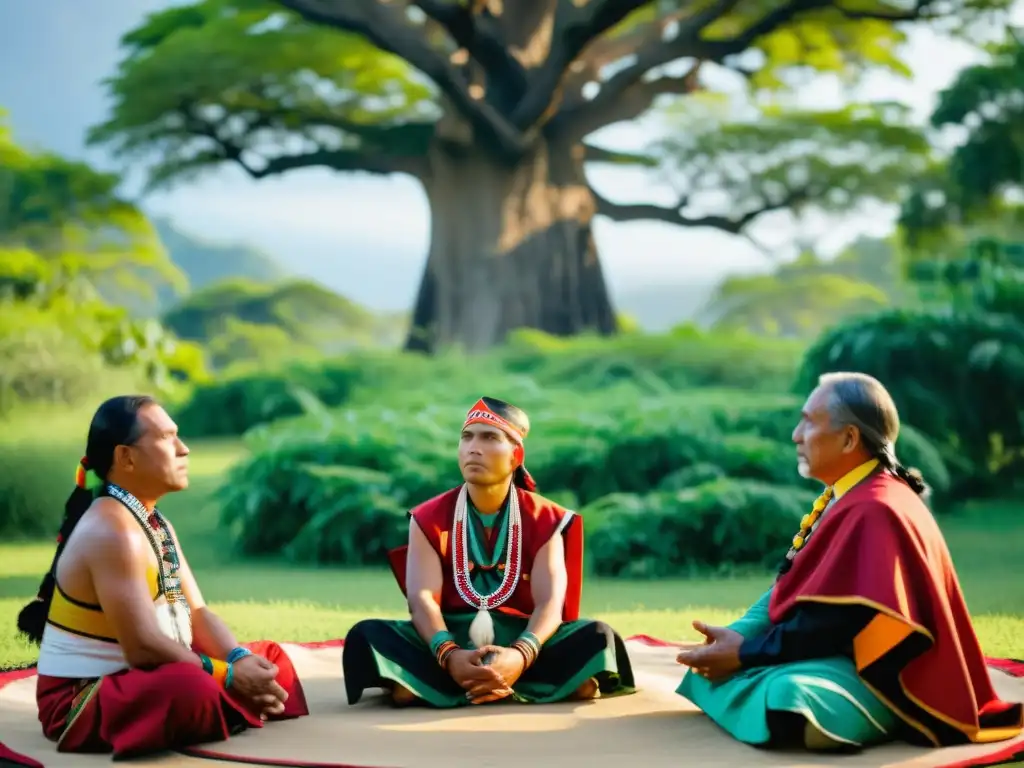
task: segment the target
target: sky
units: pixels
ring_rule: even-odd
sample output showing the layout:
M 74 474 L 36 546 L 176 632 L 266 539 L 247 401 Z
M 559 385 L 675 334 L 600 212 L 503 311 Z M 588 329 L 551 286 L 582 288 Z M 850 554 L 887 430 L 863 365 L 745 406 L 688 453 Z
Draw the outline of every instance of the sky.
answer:
M 185 231 L 207 240 L 248 242 L 274 255 L 299 274 L 332 274 L 331 286 L 378 309 L 407 309 L 420 278 L 429 239 L 429 221 L 426 200 L 416 181 L 403 177 L 359 177 L 314 168 L 256 182 L 227 166 L 197 181 L 148 197 L 143 203 L 148 212 L 167 216 Z M 166 0 L 0 0 L 0 107 L 8 108 L 17 141 L 87 159 L 102 167 L 115 167 L 103 151 L 83 147 L 86 128 L 106 118 L 106 95 L 101 81 L 114 72 L 119 57 L 118 38 L 151 11 L 177 3 Z M 710 230 L 683 229 L 655 222 L 613 223 L 599 218 L 594 229 L 609 282 L 616 294 L 653 286 L 706 284 L 730 272 L 768 269 L 771 265 L 764 253 L 743 239 Z M 977 58 L 975 51 L 923 31 L 914 31 L 905 56 L 915 74 L 909 81 L 881 75 L 871 77 L 856 97 L 873 100 L 900 100 L 923 119 L 929 112 L 937 92 L 951 82 L 957 71 Z M 593 184 L 605 195 L 619 201 L 671 202 L 671 193 L 657 188 L 645 172 L 596 166 L 588 171 Z M 826 249 L 836 248 L 862 234 L 884 236 L 892 229 L 893 211 L 877 210 L 818 223 L 808 231 L 825 235 L 817 241 Z M 608 146 L 640 147 L 658 135 L 652 120 L 614 126 L 597 138 Z M 763 220 L 752 232 L 758 241 L 782 248 L 799 234 L 784 215 Z M 837 84 L 823 81 L 801 90 L 802 101 L 810 106 L 840 105 L 845 97 Z M 1024 22 L 1024 8 L 1017 8 L 1016 19 Z

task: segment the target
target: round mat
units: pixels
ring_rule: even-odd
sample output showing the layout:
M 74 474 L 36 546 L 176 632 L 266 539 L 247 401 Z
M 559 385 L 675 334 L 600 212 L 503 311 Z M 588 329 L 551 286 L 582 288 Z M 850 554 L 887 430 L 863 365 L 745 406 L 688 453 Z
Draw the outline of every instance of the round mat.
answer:
M 301 675 L 311 712 L 305 719 L 275 723 L 183 755 L 165 755 L 131 763 L 171 768 L 211 766 L 209 759 L 264 765 L 376 768 L 440 766 L 447 768 L 477 767 L 520 768 L 524 764 L 621 768 L 624 764 L 654 768 L 660 766 L 808 766 L 946 766 L 1007 751 L 1013 742 L 932 750 L 897 744 L 874 748 L 859 754 L 833 757 L 755 749 L 735 742 L 688 702 L 674 693 L 684 669 L 675 663 L 676 650 L 631 640 L 627 643 L 641 691 L 633 695 L 589 702 L 531 706 L 502 702 L 448 712 L 419 708 L 393 709 L 381 695 L 368 694 L 357 706 L 347 706 L 341 677 L 340 648 L 284 645 Z M 109 766 L 110 756 L 62 756 L 41 736 L 35 714 L 35 677 L 16 681 L 0 690 L 0 735 L 9 748 L 35 758 L 47 766 Z M 998 692 L 1012 700 L 1024 700 L 1024 679 L 992 671 Z M 1024 736 L 1014 742 L 1024 750 Z

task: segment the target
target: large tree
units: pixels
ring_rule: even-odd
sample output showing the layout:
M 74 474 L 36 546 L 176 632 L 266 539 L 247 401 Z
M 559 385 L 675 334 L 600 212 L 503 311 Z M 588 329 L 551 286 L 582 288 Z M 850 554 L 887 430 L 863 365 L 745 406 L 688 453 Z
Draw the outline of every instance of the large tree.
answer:
M 894 195 L 892 146 L 919 151 L 910 128 L 883 110 L 812 116 L 813 129 L 803 136 L 799 123 L 777 115 L 762 126 L 756 111 L 729 131 L 703 106 L 687 114 L 688 135 L 675 156 L 698 157 L 675 205 L 626 204 L 595 193 L 584 171 L 586 161 L 655 163 L 658 155 L 616 152 L 586 142 L 600 128 L 641 117 L 662 97 L 680 97 L 709 87 L 707 73 L 731 70 L 760 94 L 799 87 L 799 77 L 824 70 L 854 82 L 867 68 L 905 70 L 896 53 L 907 23 L 969 21 L 972 14 L 1005 5 L 1009 0 L 437 0 L 205 0 L 152 15 L 124 37 L 125 56 L 110 84 L 113 113 L 91 136 L 125 156 L 156 157 L 150 181 L 162 184 L 231 162 L 258 179 L 312 166 L 377 174 L 406 173 L 421 181 L 431 208 L 431 242 L 407 346 L 427 351 L 451 342 L 476 350 L 499 342 L 510 329 L 526 326 L 558 334 L 615 331 L 616 322 L 591 229 L 598 213 L 617 221 L 648 219 L 740 233 L 763 213 L 814 204 L 846 189 L 845 199 Z M 816 140 L 823 137 L 830 151 L 849 139 L 853 153 L 818 154 Z M 715 209 L 706 207 L 708 190 L 726 193 Z

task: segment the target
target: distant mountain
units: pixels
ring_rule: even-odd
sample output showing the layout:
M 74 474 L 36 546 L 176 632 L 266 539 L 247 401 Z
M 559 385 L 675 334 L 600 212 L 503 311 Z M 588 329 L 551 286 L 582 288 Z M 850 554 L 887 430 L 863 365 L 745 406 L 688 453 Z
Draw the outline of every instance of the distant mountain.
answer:
M 692 321 L 701 322 L 702 310 L 715 287 L 715 283 L 698 283 L 638 286 L 622 291 L 621 295 L 613 297 L 617 312 L 632 317 L 645 332 L 664 332 L 677 325 Z
M 189 292 L 198 291 L 212 284 L 228 279 L 242 279 L 257 283 L 274 283 L 290 274 L 271 256 L 247 244 L 233 243 L 216 243 L 204 240 L 183 231 L 167 219 L 153 217 L 152 222 L 172 260 L 189 279 Z M 159 291 L 161 309 L 165 309 L 180 300 L 169 288 Z

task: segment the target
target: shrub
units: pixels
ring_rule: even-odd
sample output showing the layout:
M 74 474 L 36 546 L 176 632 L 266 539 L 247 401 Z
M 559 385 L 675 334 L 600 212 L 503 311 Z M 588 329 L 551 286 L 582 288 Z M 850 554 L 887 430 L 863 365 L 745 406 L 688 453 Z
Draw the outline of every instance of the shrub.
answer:
M 700 572 L 733 570 L 736 566 L 758 568 L 772 567 L 780 563 L 802 515 L 808 511 L 816 496 L 813 491 L 746 480 L 718 478 L 687 489 L 662 491 L 646 494 L 611 494 L 596 501 L 581 510 L 588 532 L 588 559 L 598 575 L 650 579 L 685 576 Z
M 950 471 L 953 494 L 960 496 L 984 490 L 994 490 L 1002 478 L 1014 478 L 1024 462 L 1024 424 L 1018 393 L 1024 390 L 1024 324 L 1010 317 L 976 314 L 935 314 L 892 311 L 840 325 L 819 339 L 806 354 L 795 384 L 800 392 L 809 392 L 823 373 L 835 371 L 860 371 L 877 377 L 890 391 L 904 420 L 932 440 Z
M 415 354 L 359 351 L 325 362 L 290 365 L 272 373 L 252 372 L 198 387 L 193 398 L 175 416 L 192 437 L 240 434 L 257 425 L 305 412 L 305 402 L 317 400 L 329 407 L 399 401 L 408 408 L 416 410 L 441 402 L 465 401 L 467 407 L 484 393 L 508 399 L 531 411 L 544 406 L 554 393 L 599 393 L 616 400 L 619 392 L 629 391 L 629 408 L 642 407 L 641 397 L 661 398 L 697 387 L 720 387 L 721 391 L 768 392 L 785 388 L 799 359 L 801 347 L 791 342 L 769 342 L 742 335 L 708 334 L 687 328 L 663 335 L 624 334 L 612 339 L 582 337 L 564 340 L 530 330 L 514 334 L 506 346 L 472 359 L 453 351 L 430 358 Z
M 0 464 L 3 468 L 0 478 L 0 540 L 52 539 L 57 534 L 63 515 L 65 501 L 73 488 L 75 468 L 83 450 L 60 442 L 55 444 L 34 440 L 5 441 L 0 442 Z
M 381 563 L 386 549 L 406 541 L 405 510 L 460 483 L 456 461 L 457 437 L 466 404 L 437 406 L 417 413 L 397 400 L 388 407 L 351 407 L 334 411 L 314 408 L 305 416 L 260 427 L 249 434 L 253 458 L 233 470 L 223 492 L 223 516 L 242 552 L 252 555 L 282 555 L 292 560 L 352 564 Z M 592 509 L 601 499 L 626 499 L 626 505 L 664 505 L 666 499 L 700 486 L 707 494 L 722 490 L 722 504 L 747 503 L 734 489 L 752 489 L 773 499 L 770 488 L 804 483 L 796 476 L 792 446 L 753 433 L 724 433 L 714 425 L 721 417 L 710 404 L 726 402 L 721 392 L 691 392 L 648 401 L 638 410 L 636 395 L 619 390 L 620 400 L 600 396 L 551 395 L 545 408 L 531 414 L 535 427 L 527 446 L 527 463 L 543 494 L 572 508 Z M 710 562 L 752 562 L 748 551 L 731 543 L 705 553 Z M 665 414 L 691 407 L 698 416 L 669 420 Z M 791 499 L 809 491 L 792 487 L 787 490 Z M 792 505 L 790 517 L 806 512 L 801 505 Z M 696 526 L 720 525 L 705 520 Z

